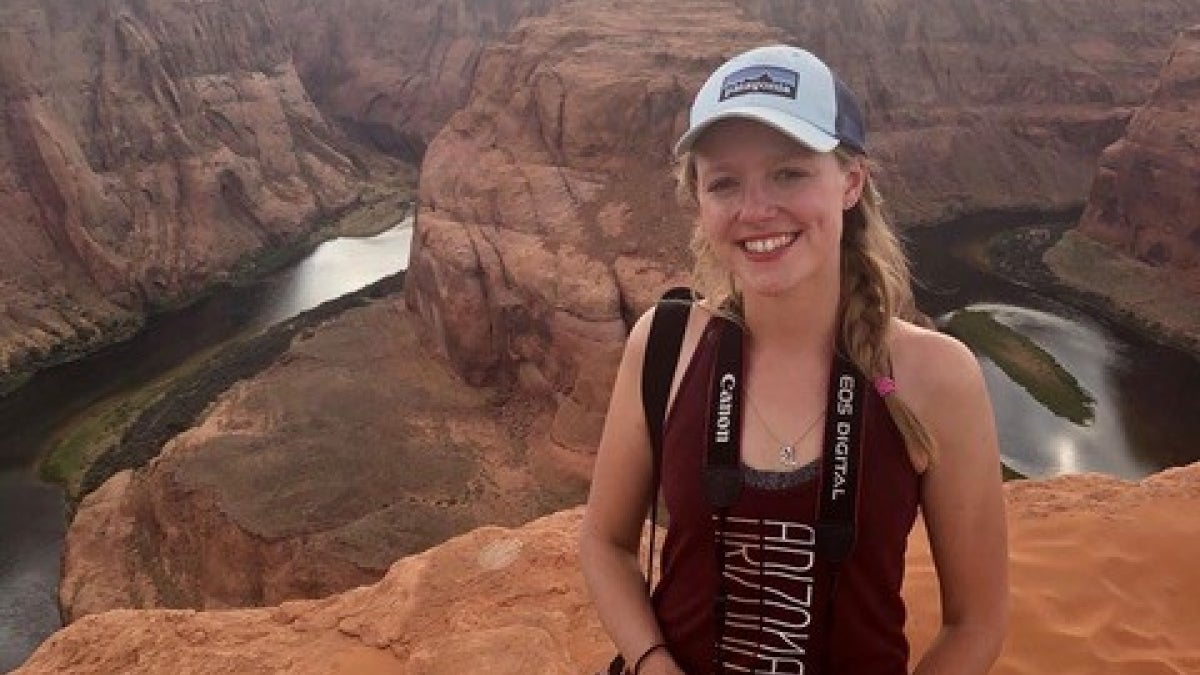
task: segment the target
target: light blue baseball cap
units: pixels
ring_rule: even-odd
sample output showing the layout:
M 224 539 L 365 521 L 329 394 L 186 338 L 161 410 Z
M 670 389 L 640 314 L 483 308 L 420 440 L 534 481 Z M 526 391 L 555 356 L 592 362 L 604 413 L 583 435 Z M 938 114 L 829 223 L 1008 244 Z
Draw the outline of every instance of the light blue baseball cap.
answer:
M 697 94 L 690 112 L 690 126 L 677 143 L 674 150 L 676 157 L 688 151 L 704 131 L 717 121 L 733 118 L 751 119 L 768 125 L 818 152 L 829 152 L 839 145 L 845 145 L 860 153 L 866 154 L 865 129 L 861 109 L 853 94 L 825 63 L 808 51 L 787 45 L 773 45 L 750 50 L 733 57 L 713 72 Z

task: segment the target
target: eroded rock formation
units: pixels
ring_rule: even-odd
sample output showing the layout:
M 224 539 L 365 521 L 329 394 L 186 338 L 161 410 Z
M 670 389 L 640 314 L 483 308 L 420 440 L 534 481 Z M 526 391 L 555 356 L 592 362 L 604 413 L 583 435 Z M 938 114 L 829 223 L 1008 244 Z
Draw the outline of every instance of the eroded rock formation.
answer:
M 1082 232 L 1144 263 L 1187 271 L 1200 280 L 1200 24 L 1181 34 L 1164 66 L 1150 99 L 1132 118 L 1122 138 L 1103 151 L 1087 207 L 1078 226 Z
M 673 209 L 674 187 L 664 168 L 669 164 L 671 139 L 682 129 L 688 96 L 714 61 L 742 45 L 782 37 L 758 23 L 738 19 L 725 2 L 697 2 L 682 9 L 672 4 L 577 3 L 522 25 L 507 43 L 485 51 L 470 104 L 450 121 L 431 146 L 423 166 L 420 213 L 406 289 L 407 299 L 432 330 L 434 342 L 474 382 L 517 380 L 528 391 L 551 394 L 559 400 L 554 436 L 565 446 L 584 451 L 594 447 L 629 321 L 644 309 L 656 283 L 682 268 L 687 244 L 685 219 Z
M 373 0 L 280 0 L 272 3 L 291 44 L 297 71 L 316 103 L 340 126 L 367 138 L 377 148 L 416 161 L 448 118 L 467 101 L 481 52 L 490 43 L 503 38 L 523 17 L 539 15 L 564 0 L 403 0 L 396 2 Z
M 274 366 L 223 394 L 197 426 L 177 437 L 145 468 L 121 472 L 83 500 L 67 535 L 60 599 L 68 621 L 102 610 L 126 607 L 238 607 L 275 604 L 287 599 L 324 596 L 378 580 L 394 560 L 483 524 L 517 524 L 580 499 L 583 484 L 535 474 L 543 469 L 529 462 L 527 448 L 547 426 L 538 409 L 514 401 L 501 406 L 494 391 L 469 387 L 419 348 L 411 318 L 398 299 L 384 300 L 346 313 L 296 341 Z
M 1135 113 L 1124 135 L 1105 150 L 1100 159 L 1088 202 L 1078 225 L 1044 254 L 1043 260 L 1060 280 L 1091 298 L 1097 306 L 1151 328 L 1155 335 L 1192 350 L 1200 350 L 1200 25 L 1182 32 L 1168 57 L 1148 102 Z
M 0 7 L 0 181 L 0 375 L 8 375 L 96 346 L 137 325 L 146 307 L 171 303 L 194 294 L 225 277 L 250 255 L 296 241 L 316 220 L 353 204 L 362 171 L 308 98 L 265 2 L 163 0 L 152 3 L 112 0 L 90 3 L 14 0 Z
M 434 139 L 425 158 L 420 191 L 423 205 L 406 293 L 409 305 L 421 315 L 434 343 L 473 382 L 518 382 L 523 389 L 553 396 L 558 407 L 554 437 L 565 447 L 586 451 L 595 445 L 625 330 L 667 280 L 681 277 L 690 230 L 688 211 L 677 206 L 668 172 L 671 143 L 683 129 L 692 92 L 724 57 L 752 45 L 785 40 L 808 46 L 829 59 L 865 99 L 873 153 L 883 165 L 883 186 L 901 223 L 926 222 L 984 209 L 1058 209 L 1081 203 L 1099 151 L 1119 135 L 1133 107 L 1145 100 L 1178 23 L 1200 18 L 1200 5 L 1174 0 L 1111 3 L 1094 11 L 1067 2 L 1011 3 L 935 1 L 800 3 L 764 0 L 640 3 L 607 0 L 563 5 L 520 25 L 507 41 L 483 52 L 471 100 Z
M 576 541 L 581 514 L 578 510 L 558 513 L 513 530 L 486 527 L 394 564 L 381 582 L 322 600 L 289 602 L 273 608 L 219 612 L 121 610 L 87 617 L 49 638 L 16 674 L 21 675 L 192 672 L 457 675 L 462 673 L 570 675 L 597 671 L 612 651 L 589 602 L 577 564 Z M 1200 585 L 1200 544 L 1188 515 L 1200 508 L 1200 464 L 1159 474 L 1136 484 L 1091 475 L 1008 484 L 1012 593 L 1012 616 L 1006 647 L 992 674 L 1033 675 L 1054 671 L 1086 673 L 1196 672 L 1200 614 L 1190 592 Z M 904 593 L 909 610 L 907 634 L 918 656 L 936 633 L 940 617 L 932 560 L 921 527 L 911 536 Z

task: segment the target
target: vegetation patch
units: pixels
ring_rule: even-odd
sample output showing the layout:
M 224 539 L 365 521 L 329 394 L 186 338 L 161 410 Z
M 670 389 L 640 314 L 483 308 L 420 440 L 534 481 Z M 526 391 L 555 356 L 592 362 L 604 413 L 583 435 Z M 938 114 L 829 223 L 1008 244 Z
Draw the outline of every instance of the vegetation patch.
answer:
M 221 348 L 215 347 L 195 354 L 185 362 L 153 381 L 135 390 L 107 398 L 88 409 L 64 426 L 60 433 L 50 440 L 49 451 L 38 467 L 43 480 L 60 484 L 64 487 L 70 500 L 75 501 L 82 497 L 81 487 L 84 476 L 91 465 L 122 442 L 124 435 L 142 412 L 149 409 L 178 388 L 180 384 L 200 376 L 220 354 Z
M 987 356 L 1015 382 L 1024 388 L 1035 399 L 1055 414 L 1079 425 L 1087 425 L 1093 421 L 1095 400 L 1080 384 L 1076 378 L 1064 368 L 1048 353 L 1027 337 L 997 321 L 987 312 L 975 310 L 962 310 L 955 313 L 946 325 L 946 331 L 964 341 L 977 353 Z

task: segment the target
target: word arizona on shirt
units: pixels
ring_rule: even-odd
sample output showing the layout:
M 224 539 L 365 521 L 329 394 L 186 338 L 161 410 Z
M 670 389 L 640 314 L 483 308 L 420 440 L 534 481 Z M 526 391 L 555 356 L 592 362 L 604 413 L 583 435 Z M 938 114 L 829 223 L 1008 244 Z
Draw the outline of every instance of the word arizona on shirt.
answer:
M 719 641 L 722 664 L 727 671 L 789 675 L 803 675 L 810 650 L 811 628 L 813 624 L 815 585 L 814 573 L 816 532 L 809 524 L 788 521 L 732 517 L 725 519 L 724 528 L 716 544 L 722 545 L 724 590 L 726 594 L 725 619 Z M 717 518 L 713 516 L 714 530 L 718 527 Z

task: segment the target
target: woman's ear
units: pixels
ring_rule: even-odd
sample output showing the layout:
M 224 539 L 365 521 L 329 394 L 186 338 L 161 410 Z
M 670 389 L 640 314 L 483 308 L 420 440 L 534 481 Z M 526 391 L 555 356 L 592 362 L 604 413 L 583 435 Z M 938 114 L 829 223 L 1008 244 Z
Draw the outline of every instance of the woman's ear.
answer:
M 843 209 L 848 210 L 852 208 L 858 203 L 865 185 L 867 174 L 867 167 L 861 159 L 854 158 L 845 166 L 845 186 L 843 198 Z

